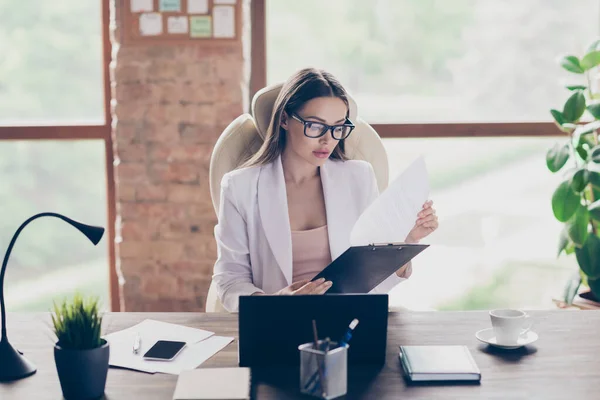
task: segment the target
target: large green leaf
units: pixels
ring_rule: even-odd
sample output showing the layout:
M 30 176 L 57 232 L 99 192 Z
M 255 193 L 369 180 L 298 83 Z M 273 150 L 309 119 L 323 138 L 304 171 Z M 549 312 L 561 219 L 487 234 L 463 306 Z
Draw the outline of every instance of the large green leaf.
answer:
M 589 171 L 584 168 L 578 170 L 573 176 L 571 180 L 571 186 L 574 192 L 578 193 L 582 192 L 587 185 L 589 181 Z
M 600 51 L 594 50 L 595 51 L 591 51 L 584 56 L 580 63 L 580 65 L 584 70 L 588 70 L 600 64 Z
M 586 90 L 587 88 L 587 86 L 583 85 L 570 85 L 565 87 L 570 91 L 579 90 Z
M 594 280 L 588 279 L 588 285 L 596 298 L 596 299 L 600 299 L 600 279 L 596 279 Z
M 578 90 L 573 93 L 566 102 L 562 113 L 565 120 L 565 122 L 574 122 L 578 121 L 583 114 L 585 110 L 586 105 L 586 101 L 583 92 Z
M 580 248 L 576 248 L 575 252 L 578 263 L 582 271 L 587 275 L 588 279 L 600 279 L 600 238 L 593 234 L 589 235 L 584 245 Z
M 600 119 L 600 103 L 592 103 L 594 104 L 590 104 L 587 106 L 587 110 L 597 119 Z
M 570 181 L 568 180 L 562 182 L 555 191 L 552 197 L 552 208 L 556 219 L 562 222 L 567 222 L 576 212 L 579 207 L 580 209 L 580 196 L 571 189 Z
M 577 145 L 576 150 L 578 154 L 581 158 L 582 160 L 587 161 L 588 157 L 588 150 L 586 149 L 585 142 L 581 142 Z
M 569 158 L 570 154 L 569 144 L 559 145 L 561 144 L 556 143 L 554 147 L 548 150 L 546 156 L 546 160 L 547 166 L 550 171 L 554 173 L 558 171 L 565 165 Z
M 589 181 L 595 189 L 600 189 L 600 173 L 596 171 L 589 171 L 588 181 L 589 179 Z
M 571 56 L 564 56 L 560 61 L 560 65 L 566 70 L 575 73 L 582 74 L 585 72 L 581 66 L 580 63 L 579 59 L 575 56 L 569 55 Z
M 590 215 L 594 220 L 599 221 L 600 221 L 600 200 L 597 200 L 588 206 L 588 210 Z
M 561 111 L 555 109 L 551 109 L 550 111 L 557 124 L 560 126 L 565 122 L 564 118 Z
M 591 150 L 591 160 L 596 163 L 600 163 L 600 146 L 597 146 L 592 149 Z
M 588 236 L 589 218 L 589 213 L 586 207 L 579 206 L 575 214 L 567 224 L 567 226 L 569 237 L 577 246 L 583 246 L 586 241 Z

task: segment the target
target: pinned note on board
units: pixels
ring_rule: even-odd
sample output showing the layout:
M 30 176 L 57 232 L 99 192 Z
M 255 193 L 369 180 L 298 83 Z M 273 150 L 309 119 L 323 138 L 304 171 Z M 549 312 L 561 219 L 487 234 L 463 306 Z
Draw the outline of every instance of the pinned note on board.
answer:
M 162 12 L 180 12 L 181 10 L 181 0 L 159 0 L 159 10 Z
M 208 14 L 209 10 L 209 7 L 208 0 L 188 0 L 187 6 L 187 10 L 188 14 Z
M 154 11 L 153 0 L 131 0 L 130 5 L 132 13 L 133 12 L 150 12 Z
M 213 6 L 214 30 L 214 38 L 231 38 L 235 37 L 235 8 L 231 6 Z
M 140 15 L 139 23 L 139 27 L 141 35 L 146 36 L 160 35 L 163 31 L 162 22 L 162 15 L 159 13 L 144 13 Z
M 190 36 L 194 38 L 211 37 L 211 16 L 190 16 Z
M 188 31 L 188 19 L 185 17 L 180 17 L 172 16 L 168 18 L 167 25 L 167 31 L 172 34 L 186 34 Z

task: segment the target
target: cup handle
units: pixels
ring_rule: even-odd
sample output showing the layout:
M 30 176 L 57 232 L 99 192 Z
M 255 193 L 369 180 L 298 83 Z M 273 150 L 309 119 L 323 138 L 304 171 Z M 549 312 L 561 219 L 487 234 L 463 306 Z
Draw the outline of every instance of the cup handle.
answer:
M 530 315 L 526 314 L 525 317 L 525 321 L 526 319 L 529 323 L 527 327 L 527 328 L 522 329 L 520 333 L 520 336 L 525 334 L 531 330 L 533 324 L 533 320 Z

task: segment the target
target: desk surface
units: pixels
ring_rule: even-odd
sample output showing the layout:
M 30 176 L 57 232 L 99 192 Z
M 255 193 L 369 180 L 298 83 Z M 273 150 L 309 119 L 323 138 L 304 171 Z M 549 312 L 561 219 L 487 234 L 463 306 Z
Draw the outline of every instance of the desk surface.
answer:
M 500 351 L 482 344 L 475 337 L 473 333 L 489 326 L 489 318 L 486 312 L 406 312 L 390 313 L 386 365 L 379 371 L 350 371 L 347 399 L 377 399 L 398 398 L 423 399 L 438 398 L 483 399 L 587 398 L 597 392 L 600 379 L 600 311 L 562 311 L 532 312 L 535 319 L 533 330 L 539 333 L 540 339 L 530 346 L 514 351 Z M 53 358 L 53 343 L 48 314 L 31 314 L 19 313 L 8 315 L 8 330 L 10 342 L 38 366 L 38 372 L 30 378 L 6 384 L 0 383 L 0 399 L 61 399 L 61 392 Z M 482 373 L 482 380 L 480 385 L 407 385 L 402 378 L 397 353 L 399 344 L 410 345 L 463 344 L 469 347 Z M 154 375 L 111 368 L 108 375 L 105 399 L 171 399 L 178 376 L 158 374 Z M 110 313 L 105 316 L 105 333 L 126 328 L 148 318 L 210 330 L 222 335 L 238 337 L 236 315 L 187 313 Z M 253 398 L 273 399 L 311 398 L 299 394 L 297 389 L 298 377 L 278 371 L 253 373 Z M 200 367 L 237 366 L 237 339 Z

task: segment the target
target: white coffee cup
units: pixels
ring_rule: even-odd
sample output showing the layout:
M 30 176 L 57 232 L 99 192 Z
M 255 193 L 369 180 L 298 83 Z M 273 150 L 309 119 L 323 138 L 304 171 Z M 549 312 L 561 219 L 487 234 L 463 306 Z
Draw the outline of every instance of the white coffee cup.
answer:
M 508 345 L 517 344 L 520 336 L 528 332 L 532 325 L 531 319 L 529 315 L 523 311 L 512 309 L 498 309 L 489 312 L 496 340 L 498 344 L 504 344 Z

